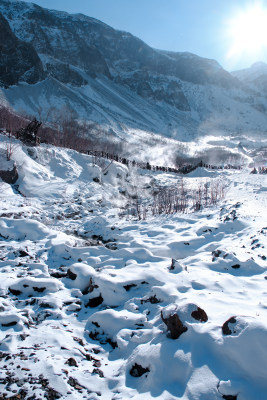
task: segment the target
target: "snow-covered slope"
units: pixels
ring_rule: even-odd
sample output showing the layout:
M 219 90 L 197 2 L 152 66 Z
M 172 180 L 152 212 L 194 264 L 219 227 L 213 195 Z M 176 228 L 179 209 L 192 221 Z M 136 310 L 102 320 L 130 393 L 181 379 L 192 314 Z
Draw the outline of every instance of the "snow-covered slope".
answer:
M 153 216 L 148 209 L 145 220 L 134 217 L 137 200 L 148 206 L 152 194 L 165 187 L 181 186 L 181 176 L 159 172 L 139 171 L 114 162 L 108 166 L 108 162 L 69 150 L 43 145 L 37 148 L 27 148 L 18 142 L 12 154 L 20 175 L 16 185 L 11 186 L 1 182 L 0 209 L 0 300 L 0 391 L 2 398 L 41 399 L 154 399 L 213 400 L 217 399 L 266 400 L 267 336 L 266 286 L 267 272 L 266 175 L 251 175 L 249 169 L 235 170 L 208 170 L 202 167 L 183 178 L 183 188 L 198 188 L 204 184 L 213 186 L 214 182 L 224 182 L 225 197 L 216 205 L 209 205 L 196 213 L 189 207 L 186 213 Z M 6 137 L 1 135 L 0 147 L 6 149 Z
M 93 121 L 101 125 L 107 131 L 111 130 L 119 138 L 129 142 L 134 137 L 139 140 L 136 130 L 158 134 L 180 140 L 187 140 L 207 134 L 256 135 L 266 136 L 266 121 L 267 98 L 263 92 L 252 90 L 235 77 L 223 69 L 216 61 L 202 58 L 190 53 L 175 53 L 152 49 L 142 41 L 128 33 L 118 31 L 92 18 L 82 15 L 72 15 L 62 12 L 44 9 L 34 4 L 18 1 L 0 0 L 0 10 L 18 39 L 34 47 L 42 63 L 44 73 L 36 84 L 32 85 L 25 84 L 22 76 L 19 85 L 1 89 L 1 102 L 9 105 L 17 110 L 33 114 L 45 120 L 51 109 L 60 109 L 63 105 L 75 110 L 77 118 L 86 121 Z
M 259 62 L 255 63 L 249 68 L 232 72 L 233 75 L 237 77 L 238 77 L 239 80 L 246 81 L 252 81 L 259 78 L 260 77 L 265 74 L 267 74 L 267 64 L 263 62 Z
M 232 75 L 236 77 L 241 81 L 250 87 L 258 92 L 262 93 L 263 96 L 266 97 L 267 87 L 267 64 L 263 62 L 259 62 L 255 63 L 249 68 L 242 70 L 232 72 Z

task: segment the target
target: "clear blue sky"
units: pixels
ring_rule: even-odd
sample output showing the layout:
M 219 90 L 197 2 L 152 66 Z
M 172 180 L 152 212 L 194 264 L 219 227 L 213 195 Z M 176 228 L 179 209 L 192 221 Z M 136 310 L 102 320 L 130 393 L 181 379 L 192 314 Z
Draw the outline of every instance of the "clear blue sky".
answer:
M 160 49 L 176 51 L 188 51 L 204 57 L 216 59 L 225 69 L 232 70 L 245 68 L 257 61 L 267 61 L 267 47 L 260 46 L 255 53 L 251 51 L 246 51 L 244 42 L 242 43 L 240 53 L 227 57 L 234 40 L 234 36 L 229 34 L 228 24 L 230 19 L 235 21 L 238 15 L 255 3 L 261 3 L 261 7 L 267 9 L 267 0 L 148 0 L 37 0 L 33 2 L 43 7 L 66 11 L 70 13 L 82 13 L 100 20 L 117 29 L 128 31 L 141 39 L 151 46 Z

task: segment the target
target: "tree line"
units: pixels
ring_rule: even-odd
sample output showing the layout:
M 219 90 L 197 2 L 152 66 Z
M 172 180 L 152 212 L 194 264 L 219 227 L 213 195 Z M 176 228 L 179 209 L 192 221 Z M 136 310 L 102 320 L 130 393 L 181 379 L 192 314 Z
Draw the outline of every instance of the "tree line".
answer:
M 119 156 L 119 155 L 102 151 L 90 150 L 81 150 L 82 153 L 96 157 L 104 158 L 108 160 L 112 160 L 121 163 L 130 167 L 137 167 L 143 169 L 154 171 L 159 171 L 172 173 L 183 174 L 187 174 L 193 171 L 199 167 L 203 167 L 209 169 L 216 170 L 229 169 L 233 169 L 240 170 L 242 166 L 231 165 L 233 164 L 227 164 L 223 166 L 219 165 L 219 166 L 204 163 L 201 161 L 194 164 L 185 162 L 177 168 L 164 166 L 152 165 L 148 162 L 139 162 L 134 160 L 130 160 L 124 157 Z
M 118 154 L 123 152 L 123 148 L 121 143 L 114 142 L 107 137 L 101 127 L 95 123 L 83 124 L 76 122 L 73 112 L 61 111 L 55 121 L 51 124 L 43 124 L 35 118 L 30 117 L 26 115 L 18 115 L 11 111 L 5 107 L 0 107 L 0 127 L 4 128 L 8 133 L 10 138 L 16 137 L 22 141 L 27 145 L 37 145 L 40 143 L 45 143 L 54 145 L 58 147 L 68 148 L 76 150 L 82 153 L 118 162 L 128 166 L 135 167 L 146 170 L 167 172 L 168 173 L 187 174 L 199 167 L 203 167 L 214 170 L 219 169 L 240 169 L 242 167 L 230 164 L 222 165 L 212 165 L 199 161 L 194 163 L 183 160 L 175 167 L 152 165 L 149 161 L 143 162 L 134 160 L 130 160 Z

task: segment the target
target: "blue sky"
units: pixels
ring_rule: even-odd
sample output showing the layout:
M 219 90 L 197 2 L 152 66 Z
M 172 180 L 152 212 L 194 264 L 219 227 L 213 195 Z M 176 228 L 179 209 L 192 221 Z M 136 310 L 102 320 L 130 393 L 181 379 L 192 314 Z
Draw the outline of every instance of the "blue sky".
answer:
M 204 57 L 215 59 L 226 69 L 231 70 L 246 68 L 257 61 L 267 61 L 267 47 L 260 46 L 255 52 L 247 51 L 243 42 L 239 53 L 229 56 L 229 52 L 234 41 L 235 37 L 229 33 L 229 20 L 234 21 L 243 11 L 257 3 L 261 2 L 261 7 L 267 9 L 267 1 L 255 0 L 136 0 L 37 0 L 33 2 L 43 7 L 66 11 L 70 13 L 82 13 L 100 20 L 117 29 L 128 31 L 141 39 L 151 46 L 156 48 L 175 51 L 188 51 Z

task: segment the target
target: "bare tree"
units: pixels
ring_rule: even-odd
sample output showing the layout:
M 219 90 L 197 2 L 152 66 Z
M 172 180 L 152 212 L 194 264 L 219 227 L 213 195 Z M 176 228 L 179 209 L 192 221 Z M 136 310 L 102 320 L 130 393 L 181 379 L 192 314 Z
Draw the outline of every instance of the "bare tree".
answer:
M 193 205 L 193 207 L 194 211 L 198 211 L 202 208 L 203 192 L 203 188 L 201 184 L 200 183 L 198 187 L 195 191 L 192 197 Z
M 7 161 L 10 161 L 18 145 L 14 140 L 14 137 L 10 131 L 7 135 L 7 139 L 5 143 L 5 149 L 6 157 Z

